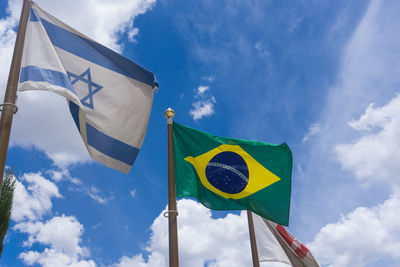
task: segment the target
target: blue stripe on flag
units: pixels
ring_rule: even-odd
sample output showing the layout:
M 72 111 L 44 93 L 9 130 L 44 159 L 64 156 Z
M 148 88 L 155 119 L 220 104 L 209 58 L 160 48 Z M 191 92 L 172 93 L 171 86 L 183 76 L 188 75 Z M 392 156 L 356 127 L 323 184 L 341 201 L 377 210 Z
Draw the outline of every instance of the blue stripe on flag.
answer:
M 85 59 L 96 64 L 144 83 L 153 86 L 156 84 L 154 74 L 121 55 L 102 45 L 93 41 L 82 37 L 64 29 L 40 17 L 42 23 L 46 30 L 52 43 L 56 46 L 77 56 Z
M 67 75 L 61 72 L 49 69 L 41 68 L 32 65 L 21 68 L 19 83 L 27 81 L 42 82 L 47 82 L 54 85 L 62 87 L 67 89 L 76 95 L 76 93 Z
M 122 142 L 101 132 L 91 125 L 86 122 L 86 132 L 88 145 L 96 149 L 106 155 L 110 157 L 125 163 L 132 166 L 137 156 L 139 149 Z M 79 110 L 79 106 L 69 100 L 69 105 L 70 111 L 77 127 L 80 133 Z
M 80 129 L 79 114 L 79 106 L 74 103 L 75 102 L 69 101 L 67 102 L 69 102 L 69 106 L 70 112 L 72 116 L 79 131 L 80 133 Z
M 34 22 L 39 21 L 39 17 L 40 18 L 35 9 L 33 8 L 31 8 L 30 17 L 30 21 Z
M 123 162 L 131 166 L 132 166 L 135 161 L 136 157 L 139 152 L 138 148 L 131 146 L 116 139 L 101 132 L 88 123 L 86 123 L 86 139 L 89 146 L 93 147 L 102 153 L 110 157 Z M 79 106 L 73 102 L 69 100 L 69 109 L 77 127 L 80 133 L 81 131 L 79 121 Z
M 88 144 L 94 148 L 110 157 L 125 163 L 131 166 L 134 162 L 139 151 L 139 149 L 122 142 L 101 132 L 88 123 L 86 123 L 87 140 Z

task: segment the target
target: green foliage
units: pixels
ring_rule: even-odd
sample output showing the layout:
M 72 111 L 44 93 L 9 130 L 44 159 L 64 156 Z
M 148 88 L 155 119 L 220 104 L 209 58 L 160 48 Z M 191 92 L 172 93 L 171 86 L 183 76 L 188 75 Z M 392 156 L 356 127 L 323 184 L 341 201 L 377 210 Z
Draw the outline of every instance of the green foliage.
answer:
M 1 257 L 3 250 L 4 245 L 3 242 L 7 232 L 9 226 L 12 208 L 14 192 L 16 183 L 12 170 L 6 170 L 4 179 L 3 180 L 3 184 L 1 192 L 0 205 L 0 242 L 1 240 L 0 247 L 0 257 Z

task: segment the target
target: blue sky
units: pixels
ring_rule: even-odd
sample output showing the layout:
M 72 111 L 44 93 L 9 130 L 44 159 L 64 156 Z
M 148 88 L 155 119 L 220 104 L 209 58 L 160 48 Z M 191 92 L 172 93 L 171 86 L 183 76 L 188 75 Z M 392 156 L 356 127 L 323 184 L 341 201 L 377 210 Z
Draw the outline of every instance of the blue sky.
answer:
M 19 92 L 19 111 L 14 118 L 7 164 L 14 169 L 18 181 L 13 217 L 0 266 L 167 266 L 167 221 L 162 215 L 167 203 L 167 165 L 165 108 L 171 107 L 176 111 L 175 121 L 216 135 L 277 143 L 286 142 L 292 149 L 294 160 L 290 223 L 289 230 L 307 245 L 322 266 L 398 266 L 400 262 L 399 188 L 400 106 L 398 65 L 400 60 L 399 3 L 374 1 L 169 1 L 162 0 L 63 1 L 37 0 L 38 5 L 81 32 L 121 53 L 154 73 L 161 87 L 155 94 L 146 138 L 131 172 L 126 175 L 103 166 L 90 159 L 62 97 L 45 92 Z M 182 266 L 251 266 L 246 216 L 239 212 L 211 212 L 192 200 L 179 200 L 178 207 L 180 258 Z M 10 0 L 0 2 L 0 88 L 4 93 L 21 1 Z

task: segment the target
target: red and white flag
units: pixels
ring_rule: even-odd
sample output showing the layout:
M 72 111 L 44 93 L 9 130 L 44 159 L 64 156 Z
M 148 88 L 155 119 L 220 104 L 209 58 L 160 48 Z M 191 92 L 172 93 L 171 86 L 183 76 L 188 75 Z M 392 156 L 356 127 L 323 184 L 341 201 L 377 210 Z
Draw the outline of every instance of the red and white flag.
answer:
M 282 262 L 297 267 L 319 267 L 319 265 L 314 258 L 308 248 L 304 245 L 282 226 L 259 216 L 253 213 L 254 223 L 259 259 L 260 262 Z

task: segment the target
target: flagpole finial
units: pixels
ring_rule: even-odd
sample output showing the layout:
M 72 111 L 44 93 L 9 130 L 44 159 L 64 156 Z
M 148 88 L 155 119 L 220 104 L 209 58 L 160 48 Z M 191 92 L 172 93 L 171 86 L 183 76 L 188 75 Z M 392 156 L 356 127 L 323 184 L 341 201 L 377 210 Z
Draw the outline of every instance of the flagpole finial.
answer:
M 175 113 L 173 109 L 169 108 L 166 110 L 165 110 L 164 114 L 167 119 L 172 119 L 174 117 Z

